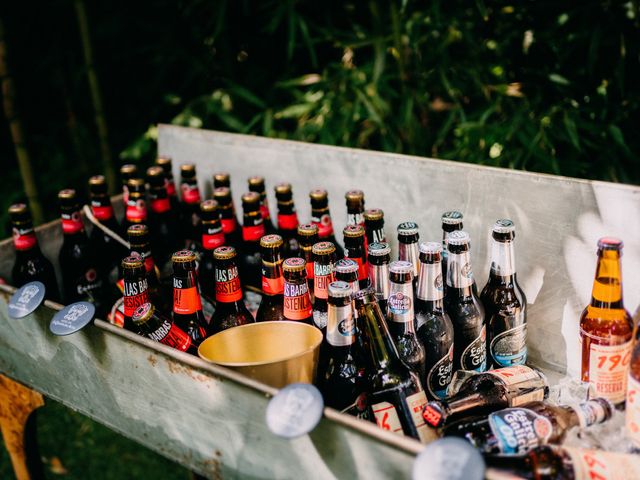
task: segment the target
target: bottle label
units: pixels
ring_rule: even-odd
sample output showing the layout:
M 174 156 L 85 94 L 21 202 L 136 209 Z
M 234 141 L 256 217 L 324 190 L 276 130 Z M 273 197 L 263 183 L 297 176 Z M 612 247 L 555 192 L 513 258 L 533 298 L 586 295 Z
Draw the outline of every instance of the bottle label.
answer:
M 173 282 L 174 289 L 173 292 L 173 309 L 174 313 L 184 315 L 193 314 L 203 309 L 202 307 L 200 295 L 196 286 L 187 287 L 186 285 L 187 281 L 183 279 L 174 277 Z
M 398 284 L 391 282 L 391 292 L 389 296 L 387 305 L 390 314 L 391 320 L 395 322 L 408 323 L 414 321 L 414 311 L 412 285 L 411 283 L 402 284 Z
M 628 385 L 626 401 L 626 422 L 625 420 L 627 434 L 637 448 L 640 448 L 640 382 L 634 378 L 630 373 L 628 379 Z
M 414 394 L 407 397 L 406 402 L 418 434 L 419 440 L 424 443 L 425 443 L 429 440 L 430 430 L 423 417 L 422 413 L 428 403 L 424 390 L 420 390 Z
M 439 360 L 438 360 L 430 370 L 427 376 L 427 387 L 431 396 L 437 399 L 444 399 L 446 396 L 447 388 L 451 382 L 453 371 L 453 343 L 450 347 L 448 352 Z
M 261 223 L 260 224 L 251 226 L 243 226 L 242 231 L 243 241 L 258 241 L 261 237 L 265 235 L 265 229 L 264 225 L 260 219 Z
M 636 455 L 615 453 L 598 450 L 591 450 L 566 447 L 562 447 L 571 459 L 574 472 L 574 478 L 579 479 L 608 480 L 628 480 L 640 478 L 640 456 Z
M 420 269 L 420 276 L 418 284 L 418 290 L 417 295 L 421 300 L 430 301 L 434 301 L 441 300 L 444 296 L 443 281 L 441 263 L 430 264 L 428 263 L 422 263 Z
M 92 292 L 96 290 L 101 288 L 103 283 L 101 279 L 99 279 L 97 271 L 93 268 L 89 268 L 84 274 L 84 275 L 76 279 L 74 283 L 75 287 L 75 292 L 80 296 L 86 296 L 91 299 L 93 296 Z
M 471 370 L 479 372 L 484 372 L 486 369 L 486 326 L 483 325 L 479 336 L 466 347 L 461 356 L 461 368 L 464 370 Z
M 315 261 L 312 265 L 314 272 L 314 294 L 316 298 L 324 299 L 328 299 L 328 286 L 333 280 L 333 273 L 334 271 L 333 264 L 322 264 Z
M 347 225 L 360 225 L 364 226 L 364 218 L 363 213 L 348 213 L 347 218 Z
M 293 213 L 291 214 L 278 214 L 278 225 L 279 229 L 284 230 L 296 230 L 298 226 L 298 220 L 297 213 Z
M 141 199 L 133 200 L 135 199 L 131 199 L 127 202 L 126 213 L 126 218 L 129 222 L 134 223 L 141 223 L 146 221 L 147 217 L 147 213 L 145 200 Z
M 171 208 L 170 202 L 169 198 L 156 198 L 151 200 L 151 208 L 154 213 L 159 214 L 164 213 L 170 210 Z
M 308 290 L 308 286 L 306 281 L 300 284 L 294 284 L 285 281 L 284 288 L 284 316 L 289 320 L 301 320 L 306 319 L 312 316 L 312 307 Z
M 262 278 L 262 289 L 265 294 L 270 295 L 276 295 L 283 294 L 284 290 L 284 277 L 280 276 L 276 278 L 270 278 L 263 275 Z
M 105 206 L 98 204 L 94 204 L 92 201 L 91 208 L 92 212 L 95 218 L 102 222 L 112 219 L 114 215 L 113 207 L 110 205 Z
M 312 215 L 311 221 L 318 227 L 318 235 L 320 239 L 328 237 L 333 234 L 333 230 L 332 221 L 331 217 L 329 213 L 325 213 L 318 217 Z
M 207 250 L 214 250 L 214 249 L 224 245 L 225 241 L 225 237 L 220 228 L 214 233 L 207 233 L 202 235 L 202 243 L 203 247 Z
M 124 328 L 125 319 L 124 314 L 124 310 L 123 303 L 118 303 L 117 308 L 111 310 L 107 315 L 107 320 L 112 324 L 120 328 Z
M 223 233 L 226 235 L 231 233 L 235 231 L 237 227 L 237 225 L 235 217 L 233 218 L 221 218 L 221 222 Z
M 508 386 L 517 384 L 540 378 L 539 374 L 533 369 L 525 365 L 515 366 L 491 370 L 485 372 L 499 378 L 504 384 Z
M 181 183 L 182 202 L 189 204 L 199 204 L 201 200 L 200 193 L 197 185 L 190 185 L 187 183 Z
M 307 261 L 305 265 L 305 269 L 307 274 L 307 279 L 310 280 L 314 280 L 314 283 L 315 281 L 315 271 L 314 262 L 312 261 Z M 314 289 L 315 287 L 315 283 L 314 284 Z
M 497 365 L 503 367 L 518 365 L 522 365 L 526 363 L 527 356 L 526 335 L 526 323 L 496 335 L 491 341 L 490 350 L 491 355 Z
M 577 404 L 571 406 L 578 417 L 580 427 L 585 428 L 595 424 L 604 422 L 607 418 L 608 413 L 606 408 L 600 401 L 594 400 L 589 401 Z
M 217 268 L 215 272 L 216 280 L 216 292 L 215 296 L 217 302 L 228 303 L 236 302 L 242 300 L 242 291 L 237 266 L 231 266 L 233 267 L 223 269 Z
M 13 227 L 13 240 L 15 249 L 20 251 L 29 250 L 34 247 L 37 243 L 37 239 L 35 233 L 33 229 L 21 230 Z
M 190 346 L 192 341 L 188 334 L 167 319 L 164 319 L 162 325 L 155 331 L 146 335 L 151 339 L 164 344 L 181 351 L 187 351 Z
M 356 327 L 353 315 L 353 310 L 351 304 L 344 306 L 337 306 L 329 305 L 327 315 L 328 320 L 327 325 L 327 340 L 329 344 L 336 347 L 340 347 L 352 345 L 355 341 Z
M 65 234 L 75 234 L 80 232 L 84 230 L 83 223 L 79 212 L 74 212 L 71 214 L 61 214 L 62 222 L 62 229 Z
M 165 179 L 165 187 L 167 191 L 168 196 L 176 196 L 176 188 L 175 183 L 173 180 Z
M 525 453 L 536 447 L 547 443 L 553 432 L 553 425 L 548 419 L 531 410 L 524 408 L 508 408 L 489 414 L 488 419 L 489 425 L 497 441 L 500 453 L 507 454 L 520 454 Z
M 142 280 L 130 282 L 124 282 L 124 289 L 123 293 L 124 313 L 126 317 L 132 317 L 135 309 L 144 304 L 149 302 L 148 293 L 148 284 L 146 279 L 142 279 Z
M 602 397 L 607 399 L 614 403 L 619 403 L 624 401 L 626 392 L 627 371 L 630 361 L 632 345 L 632 341 L 617 345 L 599 345 L 592 341 L 590 343 L 589 360 L 589 388 L 592 397 Z
M 449 252 L 447 259 L 448 263 L 447 268 L 447 285 L 454 288 L 460 288 L 471 287 L 473 283 L 473 276 L 470 261 L 470 256 L 468 252 L 460 253 L 462 254 L 454 254 Z
M 261 205 L 260 208 L 261 215 L 264 220 L 266 220 L 270 219 L 270 212 L 267 203 L 266 199 Z
M 371 230 L 372 243 L 379 243 L 386 242 L 385 233 L 383 229 L 373 229 L 375 230 Z
M 381 402 L 371 406 L 378 426 L 384 430 L 391 431 L 403 435 L 404 433 L 395 407 L 390 402 Z

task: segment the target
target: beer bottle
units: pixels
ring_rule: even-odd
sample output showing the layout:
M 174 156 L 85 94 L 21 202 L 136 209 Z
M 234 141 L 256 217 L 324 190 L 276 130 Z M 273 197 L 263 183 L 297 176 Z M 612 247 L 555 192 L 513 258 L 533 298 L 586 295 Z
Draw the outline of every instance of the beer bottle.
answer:
M 354 260 L 358 265 L 358 280 L 361 289 L 369 286 L 367 256 L 365 248 L 365 233 L 363 225 L 347 225 L 343 230 L 345 249 L 345 257 Z
M 516 455 L 525 453 L 541 445 L 562 443 L 568 431 L 574 428 L 586 428 L 592 425 L 606 422 L 612 417 L 614 407 L 607 399 L 598 398 L 570 406 L 559 406 L 540 401 L 529 403 L 521 407 L 507 408 L 491 413 L 487 416 L 465 419 L 446 426 L 443 432 L 445 436 L 454 436 L 463 437 L 484 454 L 497 454 Z
M 230 174 L 226 172 L 218 172 L 213 175 L 213 184 L 214 190 L 218 188 L 225 188 L 229 189 L 230 201 L 231 207 L 233 214 L 234 219 L 236 219 L 236 223 L 239 224 L 237 213 L 231 192 Z
M 180 328 L 168 317 L 159 312 L 151 303 L 145 303 L 137 308 L 133 313 L 132 320 L 139 334 L 158 342 L 162 343 L 178 350 L 189 353 L 193 355 L 197 355 L 197 347 L 188 334 Z
M 387 324 L 401 359 L 418 375 L 421 380 L 425 378 L 425 350 L 416 335 L 412 278 L 413 274 L 413 265 L 405 261 L 395 261 L 390 263 L 390 291 L 388 301 Z
M 627 386 L 625 412 L 625 420 L 626 434 L 631 440 L 635 449 L 640 449 L 640 343 L 638 340 L 638 333 L 636 330 L 636 337 L 632 352 L 629 371 L 627 381 Z
M 370 394 L 370 401 L 377 425 L 383 429 L 426 441 L 430 433 L 421 413 L 427 403 L 426 396 L 418 376 L 401 360 L 373 291 L 368 289 L 357 292 L 354 299 L 357 315 L 357 330 L 360 334 L 369 374 Z
M 242 299 L 242 291 L 240 278 L 236 261 L 236 252 L 234 248 L 230 246 L 224 246 L 214 249 L 214 256 L 216 263 L 216 310 L 209 324 L 208 334 L 211 335 L 232 327 L 253 323 L 255 320 L 245 305 Z
M 260 196 L 254 192 L 249 192 L 242 195 L 243 219 L 242 235 L 243 239 L 242 246 L 239 252 L 238 266 L 240 270 L 240 275 L 245 286 L 253 288 L 254 291 L 260 292 L 262 283 L 260 249 L 260 238 L 265 235 L 264 225 L 260 210 Z
M 582 381 L 589 383 L 590 395 L 606 398 L 618 406 L 624 403 L 627 386 L 627 371 L 630 361 L 632 345 L 633 322 L 629 313 L 624 307 L 622 292 L 621 256 L 623 245 L 622 241 L 615 238 L 605 237 L 598 240 L 598 260 L 590 303 L 583 311 L 580 320 L 580 338 L 582 346 Z
M 463 229 L 463 214 L 458 211 L 447 211 L 442 214 L 441 220 L 443 235 L 442 239 L 443 257 L 442 261 L 443 277 L 445 280 L 444 287 L 446 293 L 447 266 L 448 246 L 448 236 L 451 232 Z
M 318 229 L 316 225 L 312 224 L 302 224 L 297 227 L 299 248 L 298 252 L 298 256 L 305 259 L 307 274 L 307 279 L 312 300 L 314 300 L 314 277 L 315 273 L 314 268 L 314 258 L 312 250 L 314 244 L 318 242 Z
M 53 265 L 44 255 L 40 249 L 34 229 L 30 212 L 26 204 L 18 203 L 10 206 L 8 212 L 13 226 L 12 233 L 16 256 L 12 271 L 12 282 L 14 286 L 20 287 L 32 281 L 40 281 L 45 285 L 46 297 L 60 303 L 60 294 Z
M 298 219 L 292 195 L 292 191 L 291 184 L 287 183 L 281 183 L 275 186 L 275 192 L 277 200 L 278 214 L 278 234 L 283 238 L 284 244 L 284 259 L 298 255 L 299 247 L 297 236 Z
M 132 320 L 135 310 L 142 305 L 149 302 L 148 286 L 143 258 L 139 255 L 129 255 L 121 261 L 122 266 L 124 287 L 123 296 L 124 318 L 124 328 L 133 331 L 137 331 Z
M 220 215 L 218 209 L 218 203 L 214 200 L 206 200 L 200 203 L 201 231 L 201 242 L 202 249 L 198 266 L 198 279 L 201 289 L 202 296 L 212 300 L 215 296 L 215 264 L 213 252 L 217 248 L 225 244 L 225 239 L 220 220 Z
M 313 315 L 312 306 L 307 283 L 305 262 L 304 259 L 297 257 L 292 257 L 284 260 L 283 264 L 284 278 L 284 316 L 286 320 L 297 321 L 313 325 Z
M 330 242 L 319 242 L 312 246 L 314 275 L 314 292 L 315 298 L 313 306 L 313 318 L 315 326 L 325 333 L 327 326 L 328 304 L 328 287 L 330 283 L 334 281 L 334 266 L 336 261 L 335 252 L 335 246 Z
M 387 303 L 390 291 L 389 274 L 390 255 L 391 250 L 387 242 L 380 243 L 376 242 L 369 244 L 368 251 L 368 275 L 373 289 L 375 293 L 382 312 L 386 315 L 387 311 Z
M 272 234 L 276 233 L 276 230 L 271 219 L 267 196 L 265 186 L 265 182 L 264 177 L 258 176 L 251 176 L 248 180 L 249 191 L 255 192 L 260 195 L 260 209 L 265 227 L 266 234 Z
M 419 256 L 419 226 L 414 222 L 403 222 L 397 226 L 399 254 L 398 260 L 406 261 L 412 264 L 414 277 L 416 282 L 419 275 L 419 269 L 420 265 Z
M 178 327 L 179 327 L 189 335 L 194 345 L 198 346 L 207 336 L 206 329 L 207 325 L 202 308 L 202 304 L 195 271 L 196 257 L 194 252 L 187 250 L 182 250 L 173 254 L 172 258 L 173 270 L 173 318 Z
M 487 352 L 491 366 L 496 368 L 515 365 L 525 364 L 527 356 L 526 337 L 526 298 L 516 279 L 515 259 L 513 242 L 515 237 L 515 227 L 512 221 L 507 219 L 500 219 L 493 227 L 492 235 L 491 266 L 489 278 L 480 296 L 486 313 L 487 335 Z
M 335 279 L 338 281 L 343 281 L 351 286 L 352 296 L 360 290 L 358 279 L 358 265 L 353 259 L 339 259 L 335 264 Z
M 454 325 L 454 369 L 473 370 L 480 372 L 486 370 L 486 329 L 484 308 L 473 290 L 474 281 L 470 261 L 470 244 L 469 235 L 463 231 L 452 231 L 448 237 L 448 249 L 447 288 L 445 296 L 445 307 Z
M 342 411 L 352 406 L 361 393 L 358 378 L 358 370 L 356 350 L 356 326 L 352 308 L 351 291 L 351 286 L 344 282 L 330 282 L 327 289 L 328 295 L 328 321 L 326 331 L 327 350 L 325 367 L 318 376 L 320 380 L 320 387 L 326 406 Z M 327 244 L 334 248 L 330 242 L 322 242 L 317 245 Z
M 172 208 L 170 198 L 166 186 L 166 179 L 162 167 L 158 166 L 154 166 L 147 169 L 147 178 L 150 188 L 149 192 L 150 202 L 150 208 L 148 225 L 153 241 L 151 242 L 154 249 L 153 255 L 158 261 L 160 265 L 164 265 L 170 258 L 173 252 L 179 249 L 180 243 L 177 234 L 179 228 L 176 213 Z
M 386 237 L 384 229 L 384 212 L 380 209 L 368 209 L 363 213 L 367 244 L 369 245 L 373 243 L 386 243 Z
M 262 237 L 260 241 L 262 256 L 262 299 L 257 314 L 256 321 L 273 321 L 284 320 L 283 305 L 284 284 L 283 269 L 282 265 L 283 261 L 282 256 L 283 242 L 282 237 L 276 234 L 270 234 Z
M 447 399 L 436 400 L 429 402 L 423 413 L 425 420 L 434 427 L 438 427 L 462 417 L 474 414 L 483 414 L 509 407 L 515 407 L 534 402 L 544 400 L 548 394 L 548 384 L 543 374 L 525 365 L 507 367 L 476 374 L 465 380 L 461 385 L 457 393 Z
M 201 200 L 201 195 L 198 186 L 196 172 L 196 168 L 194 164 L 184 164 L 180 166 L 181 176 L 181 182 L 180 186 L 181 196 L 181 210 L 180 214 L 181 222 L 181 228 L 185 246 L 189 249 L 196 248 L 196 243 L 200 237 L 199 230 L 199 224 L 200 220 L 199 213 L 199 207 Z
M 147 224 L 146 189 L 144 180 L 140 178 L 132 178 L 127 181 L 128 194 L 128 198 L 125 211 L 125 224 L 126 228 L 132 225 L 142 223 Z
M 334 233 L 330 211 L 328 205 L 328 194 L 326 190 L 322 189 L 314 189 L 309 194 L 311 205 L 311 223 L 317 225 L 318 229 L 319 240 L 332 242 L 336 248 L 336 258 L 344 258 L 344 250 L 337 240 Z
M 129 193 L 128 185 L 128 181 L 133 178 L 137 178 L 138 174 L 138 170 L 137 165 L 133 164 L 123 164 L 120 169 L 120 174 L 122 183 L 123 201 L 124 206 L 126 211 L 128 200 L 128 191 Z
M 364 194 L 362 190 L 349 190 L 345 195 L 347 210 L 347 220 L 346 225 L 359 225 L 364 227 Z
M 226 244 L 232 246 L 237 250 L 239 249 L 242 242 L 242 237 L 238 222 L 237 222 L 233 205 L 231 193 L 230 189 L 226 187 L 219 187 L 214 190 L 213 195 L 214 199 L 218 202 L 218 207 L 220 212 L 221 224 L 225 238 Z
M 446 391 L 452 379 L 454 351 L 454 330 L 452 322 L 444 307 L 444 297 L 442 271 L 442 246 L 436 242 L 422 243 L 420 245 L 420 276 L 417 284 L 416 299 L 416 312 L 417 334 L 419 340 L 424 347 L 426 355 L 425 362 L 426 378 L 424 382 L 427 391 L 431 398 L 437 399 L 446 397 Z
M 179 202 L 176 189 L 172 168 L 172 158 L 164 156 L 161 156 L 156 159 L 156 165 L 160 166 L 164 172 L 165 184 L 165 188 L 170 201 L 172 212 L 179 212 Z

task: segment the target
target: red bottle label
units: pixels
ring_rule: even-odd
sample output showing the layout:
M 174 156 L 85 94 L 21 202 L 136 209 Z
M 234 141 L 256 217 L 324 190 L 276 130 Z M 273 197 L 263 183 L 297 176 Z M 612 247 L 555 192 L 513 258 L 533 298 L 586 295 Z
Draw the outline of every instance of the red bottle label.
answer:
M 75 212 L 70 215 L 68 214 L 62 214 L 62 229 L 65 234 L 73 234 L 78 233 L 84 230 L 84 228 L 81 217 L 79 212 Z
M 147 219 L 147 215 L 146 202 L 142 199 L 135 200 L 129 200 L 127 203 L 126 214 L 126 218 L 129 222 L 134 223 L 144 223 Z
M 188 334 L 167 319 L 165 319 L 160 327 L 155 331 L 149 334 L 148 337 L 153 340 L 157 341 L 181 351 L 187 351 L 191 345 L 192 341 Z
M 155 263 L 153 258 L 151 254 L 151 252 L 146 252 L 143 257 L 144 259 L 145 271 L 148 273 L 155 269 Z
M 125 290 L 124 283 L 124 279 L 122 278 L 116 282 L 117 289 L 118 288 L 123 295 L 124 293 L 124 288 Z
M 221 230 L 217 233 L 211 234 L 202 234 L 202 244 L 205 249 L 209 250 L 213 250 L 218 247 L 224 245 L 225 239 L 224 235 Z
M 201 298 L 197 288 L 195 285 L 190 287 L 183 287 L 183 284 L 187 283 L 186 280 L 174 277 L 174 282 L 173 309 L 174 313 L 184 315 L 196 313 L 198 311 L 202 310 Z
M 284 290 L 284 278 L 281 276 L 275 279 L 262 276 L 262 289 L 264 293 L 268 295 L 272 295 L 283 294 Z
M 317 225 L 319 238 L 326 238 L 334 233 L 331 218 L 329 214 L 325 212 L 320 218 L 312 217 L 312 223 Z
M 237 226 L 235 217 L 231 218 L 226 218 L 228 219 L 222 218 L 221 221 L 222 228 L 224 235 L 229 234 L 235 231 Z
M 305 264 L 305 268 L 307 273 L 307 278 L 310 280 L 314 280 L 315 274 L 314 267 L 314 263 L 315 262 L 309 261 Z
M 270 219 L 270 212 L 268 206 L 269 205 L 263 204 L 260 207 L 261 214 L 263 219 L 268 220 L 266 219 Z
M 328 299 L 328 284 L 334 281 L 333 266 L 331 265 L 326 265 L 318 263 L 314 263 L 314 294 L 316 298 L 324 299 Z
M 146 279 L 141 279 L 143 280 L 131 282 L 124 282 L 124 315 L 127 317 L 132 317 L 135 309 L 144 304 L 149 302 L 148 293 L 148 285 Z
M 175 184 L 174 182 L 167 179 L 165 182 L 165 186 L 167 191 L 168 196 L 175 196 L 176 194 L 176 189 Z
M 110 205 L 106 206 L 98 205 L 92 205 L 91 209 L 93 214 L 99 221 L 103 222 L 111 219 L 114 215 L 113 207 Z
M 279 229 L 284 230 L 296 230 L 298 226 L 298 220 L 297 213 L 293 213 L 291 214 L 278 214 L 278 225 Z
M 306 281 L 300 284 L 294 284 L 285 282 L 284 287 L 284 316 L 289 320 L 301 320 L 309 318 L 312 314 L 312 307 L 307 283 Z
M 258 241 L 261 237 L 265 235 L 265 228 L 263 222 L 262 224 L 251 226 L 244 226 L 242 230 L 243 238 L 244 241 Z
M 237 266 L 232 266 L 231 268 L 221 269 L 216 268 L 216 292 L 215 296 L 217 302 L 228 303 L 236 302 L 242 300 L 242 292 Z
M 28 230 L 20 232 L 18 229 L 14 228 L 13 231 L 13 238 L 15 249 L 20 251 L 29 250 L 34 247 L 37 243 L 35 232 L 32 230 Z
M 182 198 L 183 202 L 189 204 L 199 204 L 201 200 L 200 193 L 197 185 L 191 185 L 184 183 L 181 186 Z
M 153 212 L 158 214 L 166 212 L 171 209 L 170 202 L 169 198 L 157 198 L 151 200 L 151 208 Z

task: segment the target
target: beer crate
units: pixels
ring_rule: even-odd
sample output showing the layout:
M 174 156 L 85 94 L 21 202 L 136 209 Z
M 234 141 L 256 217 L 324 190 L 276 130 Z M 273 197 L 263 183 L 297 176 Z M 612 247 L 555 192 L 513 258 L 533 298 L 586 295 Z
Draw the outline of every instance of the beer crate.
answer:
M 340 240 L 346 217 L 344 192 L 355 187 L 364 190 L 367 208 L 383 208 L 387 235 L 396 256 L 397 248 L 395 225 L 411 219 L 419 224 L 421 240 L 441 240 L 440 213 L 455 209 L 464 212 L 464 228 L 471 234 L 473 273 L 480 288 L 487 279 L 490 228 L 497 218 L 511 218 L 517 226 L 516 253 L 518 279 L 529 300 L 528 341 L 530 363 L 544 370 L 553 381 L 564 375 L 576 376 L 579 371 L 578 317 L 583 307 L 588 303 L 595 265 L 595 246 L 599 236 L 614 235 L 626 241 L 623 271 L 627 307 L 634 308 L 640 300 L 640 197 L 639 187 L 537 174 L 446 161 L 169 126 L 159 126 L 159 154 L 172 157 L 176 177 L 180 163 L 195 163 L 202 193 L 211 193 L 211 175 L 218 171 L 230 172 L 236 206 L 250 175 L 264 175 L 274 216 L 273 185 L 284 180 L 292 184 L 300 221 L 310 218 L 308 191 L 320 187 L 328 190 L 335 232 Z M 7 302 L 15 288 L 0 284 L 0 372 L 209 478 L 409 478 L 414 456 L 423 448 L 417 441 L 381 430 L 374 425 L 326 408 L 321 422 L 310 434 L 290 441 L 272 435 L 265 424 L 265 410 L 275 389 L 100 321 L 68 337 L 56 337 L 48 331 L 49 322 L 61 305 L 50 302 L 20 321 L 7 317 Z M 55 264 L 62 237 L 58 220 L 37 228 L 42 250 Z M 0 242 L 0 277 L 9 279 L 14 257 L 11 239 Z

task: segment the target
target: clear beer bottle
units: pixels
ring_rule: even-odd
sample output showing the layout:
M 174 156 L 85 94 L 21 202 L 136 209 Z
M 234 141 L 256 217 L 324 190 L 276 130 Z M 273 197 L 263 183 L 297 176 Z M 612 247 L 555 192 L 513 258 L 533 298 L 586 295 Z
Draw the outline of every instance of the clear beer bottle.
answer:
M 447 211 L 442 214 L 441 219 L 442 233 L 443 231 L 442 240 L 443 256 L 442 263 L 444 283 L 444 288 L 446 293 L 447 266 L 448 246 L 448 236 L 451 232 L 463 229 L 463 214 L 458 211 Z

